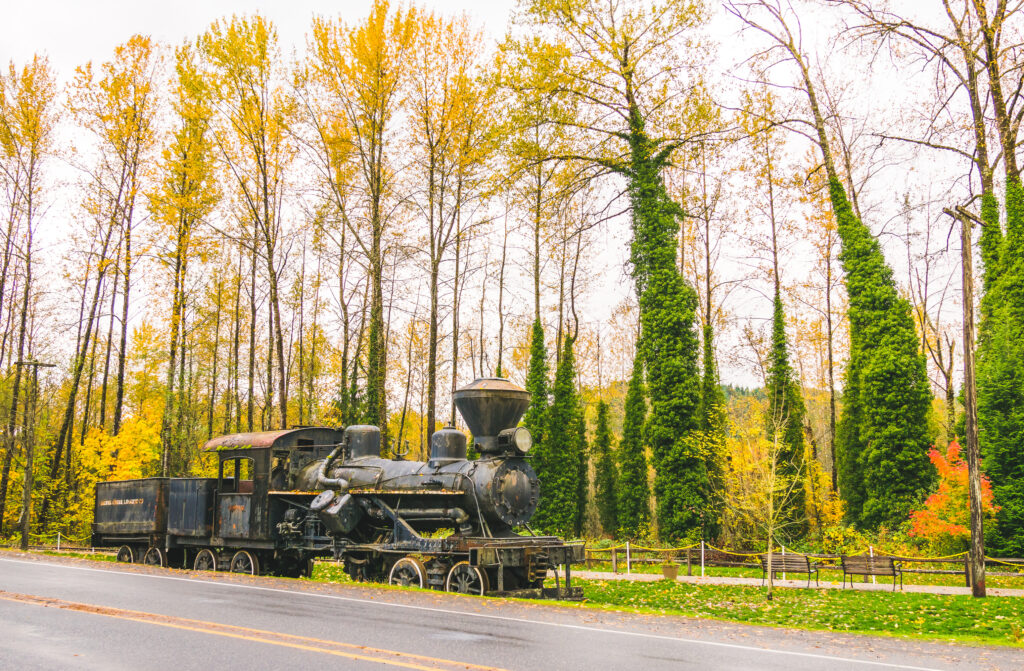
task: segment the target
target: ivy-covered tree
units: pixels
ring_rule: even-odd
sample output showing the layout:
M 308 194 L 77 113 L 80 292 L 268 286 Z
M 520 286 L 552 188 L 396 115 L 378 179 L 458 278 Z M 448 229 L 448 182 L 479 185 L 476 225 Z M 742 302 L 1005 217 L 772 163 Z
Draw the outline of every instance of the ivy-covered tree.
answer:
M 840 259 L 844 271 L 849 302 L 850 360 L 847 370 L 842 417 L 836 431 L 841 493 L 846 500 L 848 519 L 866 528 L 901 525 L 932 488 L 936 473 L 929 460 L 928 416 L 932 397 L 926 370 L 908 301 L 900 296 L 878 240 L 855 213 L 833 158 L 828 129 L 819 101 L 817 86 L 801 46 L 799 32 L 792 31 L 785 16 L 768 3 L 747 3 L 727 3 L 726 9 L 754 30 L 772 39 L 783 58 L 795 67 L 800 88 L 807 97 L 809 118 L 803 120 L 812 128 L 822 156 L 841 245 Z
M 638 538 L 647 531 L 650 521 L 650 490 L 648 480 L 648 467 L 643 431 L 646 420 L 647 410 L 645 399 L 643 358 L 637 353 L 625 401 L 625 411 L 622 438 L 618 449 L 619 473 L 617 492 L 617 511 L 620 534 L 628 538 Z
M 532 523 L 545 532 L 568 535 L 574 533 L 579 519 L 579 482 L 585 476 L 580 471 L 580 430 L 581 420 L 576 383 L 575 361 L 572 338 L 567 338 L 556 371 L 552 402 L 547 411 L 547 422 L 544 440 L 538 444 L 533 464 L 540 482 L 541 491 L 540 502 Z
M 848 515 L 868 529 L 884 525 L 893 528 L 904 522 L 911 511 L 927 496 L 935 480 L 935 471 L 929 460 L 928 416 L 931 400 L 931 392 L 908 302 L 897 293 L 890 268 L 883 257 L 879 243 L 854 213 L 838 177 L 830 178 L 831 197 L 843 246 L 840 257 L 847 279 L 851 341 L 851 358 L 841 420 L 843 442 L 837 445 L 840 458 L 854 461 L 843 468 L 860 480 L 864 498 L 858 510 L 848 498 Z
M 696 435 L 700 427 L 700 378 L 697 365 L 698 345 L 694 324 L 697 301 L 696 293 L 682 278 L 676 264 L 676 218 L 683 214 L 666 193 L 661 174 L 668 157 L 647 137 L 642 118 L 636 113 L 630 122 L 631 161 L 628 176 L 634 238 L 631 247 L 634 280 L 639 298 L 641 328 L 640 351 L 644 358 L 651 409 L 646 429 L 652 450 L 656 472 L 654 486 L 659 534 L 665 540 L 677 540 L 698 531 L 703 534 L 710 515 L 711 486 L 707 458 Z
M 530 356 L 525 387 L 530 394 L 530 404 L 523 418 L 522 423 L 530 432 L 535 445 L 542 446 L 546 435 L 545 430 L 549 398 L 547 353 L 544 337 L 543 327 L 538 319 L 533 323 L 530 347 Z
M 588 443 L 586 432 L 585 410 L 577 393 L 576 417 L 575 422 L 577 461 L 576 495 L 573 525 L 573 533 L 575 538 L 582 537 L 587 504 L 589 497 L 589 469 L 590 447 Z
M 579 143 L 568 158 L 620 175 L 627 185 L 632 226 L 631 259 L 640 312 L 641 332 L 639 350 L 645 367 L 651 408 L 646 431 L 656 469 L 655 489 L 659 534 L 667 541 L 706 532 L 714 516 L 711 500 L 710 455 L 699 431 L 700 380 L 698 363 L 699 347 L 695 326 L 696 292 L 685 282 L 676 265 L 678 221 L 684 212 L 667 194 L 662 174 L 674 155 L 692 136 L 709 131 L 709 100 L 703 93 L 699 59 L 686 59 L 701 50 L 698 30 L 707 18 L 701 4 L 680 3 L 652 6 L 642 3 L 565 2 L 538 0 L 524 3 L 524 11 L 517 18 L 519 39 L 512 38 L 502 47 L 528 65 L 510 85 L 520 96 L 541 92 L 576 111 L 570 118 L 552 118 L 547 123 L 571 129 Z M 678 47 L 684 43 L 693 48 L 684 54 Z
M 618 470 L 612 448 L 612 436 L 609 424 L 609 408 L 605 401 L 599 400 L 597 404 L 595 432 L 592 449 L 592 455 L 595 466 L 595 501 L 601 528 L 606 534 L 615 535 L 619 527 L 617 492 Z
M 1006 234 L 991 245 L 997 250 L 986 249 L 983 232 L 982 244 L 987 290 L 983 304 L 977 363 L 978 413 L 979 439 L 985 472 L 991 478 L 996 505 L 1000 506 L 992 533 L 986 534 L 993 552 L 1003 556 L 1020 556 L 1024 551 L 1024 461 L 1021 457 L 1021 447 L 1024 443 L 1024 191 L 1019 180 L 1014 180 L 1008 174 L 1006 189 Z
M 803 427 L 805 408 L 799 386 L 789 361 L 788 341 L 785 329 L 785 315 L 780 293 L 777 284 L 774 296 L 772 331 L 766 385 L 767 401 L 767 420 L 769 436 L 776 427 L 782 426 L 781 444 L 777 457 L 779 475 L 789 479 L 803 478 L 805 448 Z M 791 538 L 801 538 L 806 532 L 805 499 L 803 487 L 796 487 L 785 501 L 787 509 L 783 514 L 785 534 Z

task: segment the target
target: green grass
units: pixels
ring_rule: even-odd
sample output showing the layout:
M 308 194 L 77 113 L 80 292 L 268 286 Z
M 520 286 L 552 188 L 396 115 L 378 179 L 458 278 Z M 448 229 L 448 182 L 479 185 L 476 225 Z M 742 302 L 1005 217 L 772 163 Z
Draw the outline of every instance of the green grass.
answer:
M 587 606 L 632 612 L 682 615 L 761 625 L 782 626 L 840 632 L 920 637 L 964 642 L 1024 646 L 1024 599 L 1009 597 L 973 598 L 969 596 L 949 596 L 914 593 L 896 593 L 833 589 L 819 590 L 776 588 L 773 601 L 767 602 L 765 588 L 749 586 L 696 585 L 665 581 L 643 583 L 609 580 L 578 580 L 576 584 L 583 586 Z
M 966 587 L 964 575 L 904 573 L 904 585 L 952 586 Z M 762 575 L 760 568 L 750 567 L 728 567 L 706 566 L 705 576 L 724 577 L 743 577 L 760 579 Z M 986 582 L 987 588 L 1001 588 L 1024 589 L 1024 573 L 1014 576 L 998 576 L 988 575 Z M 822 582 L 834 582 L 841 585 L 842 577 L 842 570 L 822 568 L 820 578 Z M 634 564 L 631 569 L 631 573 L 648 574 L 661 574 L 661 567 L 657 564 Z M 594 563 L 592 569 L 579 569 L 611 572 L 611 563 Z M 691 569 L 694 576 L 701 575 L 699 562 L 692 565 Z M 1009 571 L 1009 567 L 1002 566 L 998 567 L 990 566 L 988 570 L 1000 572 Z M 905 568 L 928 568 L 923 564 L 906 564 Z M 791 574 L 791 579 L 806 579 L 804 574 Z M 625 574 L 625 565 L 623 561 L 619 565 L 620 574 Z M 686 575 L 685 563 L 680 566 L 680 575 Z M 951 569 L 954 565 L 942 565 L 938 568 Z M 876 581 L 886 581 L 892 578 L 880 577 Z M 860 576 L 856 580 L 864 580 Z

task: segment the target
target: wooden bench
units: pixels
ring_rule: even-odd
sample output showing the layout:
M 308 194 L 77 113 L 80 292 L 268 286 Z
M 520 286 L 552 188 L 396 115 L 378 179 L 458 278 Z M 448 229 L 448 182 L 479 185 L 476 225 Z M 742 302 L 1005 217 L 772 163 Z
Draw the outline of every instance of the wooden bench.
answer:
M 900 563 L 891 557 L 883 556 L 855 555 L 857 556 L 842 556 L 841 561 L 843 572 L 843 587 L 845 588 L 847 575 L 851 576 L 849 585 L 853 585 L 852 575 L 893 576 L 893 591 L 895 591 L 896 583 L 896 577 L 899 576 L 900 589 L 903 590 L 902 568 Z
M 808 556 L 800 554 L 785 554 L 771 553 L 771 571 L 773 580 L 777 574 L 786 572 L 807 574 L 807 584 L 809 588 L 811 575 L 814 574 L 816 585 L 818 585 L 819 575 L 818 564 L 811 561 Z M 760 556 L 760 562 L 763 573 L 762 580 L 763 586 L 768 575 L 768 567 L 769 553 Z

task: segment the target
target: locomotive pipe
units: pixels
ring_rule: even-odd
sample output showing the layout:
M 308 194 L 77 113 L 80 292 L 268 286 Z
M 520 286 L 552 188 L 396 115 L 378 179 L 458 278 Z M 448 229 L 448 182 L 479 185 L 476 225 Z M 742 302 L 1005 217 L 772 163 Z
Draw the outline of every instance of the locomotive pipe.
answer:
M 336 478 L 328 478 L 326 474 L 329 467 L 343 446 L 342 444 L 338 444 L 334 449 L 321 464 L 317 472 L 316 479 L 317 485 L 327 489 L 331 489 L 336 488 L 340 490 L 348 488 L 349 484 L 348 480 L 340 477 Z
M 453 508 L 443 509 L 438 508 L 434 509 L 412 509 L 400 510 L 394 511 L 400 516 L 404 518 L 426 518 L 451 519 L 458 524 L 463 524 L 469 520 L 469 516 L 467 512 L 461 508 Z
M 468 533 L 472 530 L 472 526 L 468 524 L 470 516 L 463 508 L 457 508 L 439 509 L 412 509 L 396 511 L 401 518 L 424 519 L 449 519 L 459 526 L 461 532 Z

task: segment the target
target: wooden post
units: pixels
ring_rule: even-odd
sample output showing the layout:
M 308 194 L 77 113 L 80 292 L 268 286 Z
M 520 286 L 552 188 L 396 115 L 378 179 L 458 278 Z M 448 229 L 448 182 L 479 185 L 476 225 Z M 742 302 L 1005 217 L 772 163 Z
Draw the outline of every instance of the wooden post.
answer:
M 612 569 L 613 573 L 619 573 L 617 548 L 612 548 L 611 553 L 611 557 Z
M 686 552 L 686 558 L 687 576 L 692 576 L 691 553 L 691 549 L 687 547 Z
M 975 350 L 973 252 L 971 231 L 973 223 L 962 208 L 957 208 L 961 214 L 958 218 L 961 224 L 961 251 L 962 261 L 964 356 L 964 383 L 963 390 L 965 417 L 966 458 L 968 469 L 970 512 L 971 547 L 970 553 L 972 593 L 975 597 L 986 597 L 982 504 L 981 497 L 981 482 L 977 419 L 977 393 L 975 373 Z
M 701 578 L 705 577 L 705 544 L 703 540 L 701 542 Z
M 631 573 L 631 562 L 630 543 L 628 540 L 626 543 L 626 571 L 627 575 Z
M 972 587 L 971 570 L 971 554 L 969 551 L 964 558 L 964 567 L 966 586 L 968 587 Z

